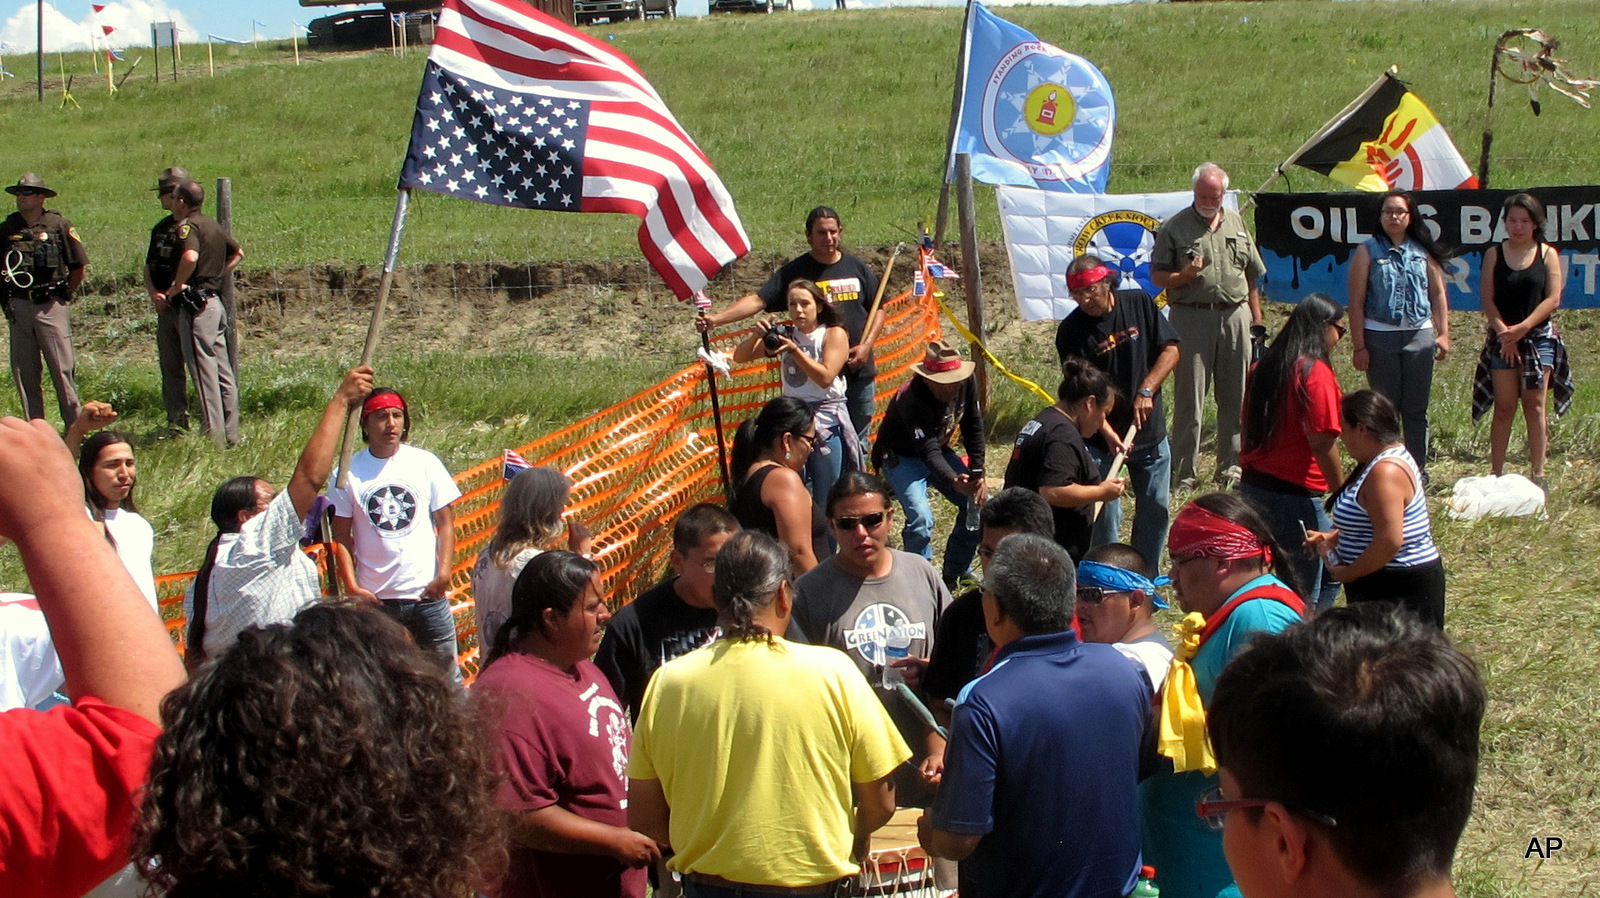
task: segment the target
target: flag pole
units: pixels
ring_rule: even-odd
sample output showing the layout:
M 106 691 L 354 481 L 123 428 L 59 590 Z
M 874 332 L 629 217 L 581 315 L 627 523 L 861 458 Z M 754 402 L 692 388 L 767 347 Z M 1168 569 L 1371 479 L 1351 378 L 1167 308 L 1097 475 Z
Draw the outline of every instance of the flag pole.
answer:
M 360 364 L 371 365 L 375 354 L 382 325 L 387 298 L 390 292 L 409 203 L 410 189 L 403 188 L 399 190 L 382 272 Z M 339 472 L 336 486 L 342 490 L 348 487 L 350 461 L 353 454 L 353 438 L 360 425 L 360 406 L 349 411 L 342 438 L 339 459 Z
M 950 187 L 950 178 L 958 120 L 964 99 L 967 66 L 970 53 L 972 9 L 977 0 L 968 0 L 965 11 L 956 72 L 956 80 L 952 95 L 952 103 L 947 136 L 946 153 L 941 174 L 941 186 L 935 222 L 934 247 L 942 246 L 945 225 L 948 219 Z
M 720 407 L 720 402 L 716 380 L 717 371 L 709 360 L 711 353 L 709 333 L 702 331 L 700 335 L 703 349 L 708 359 L 704 364 L 717 439 L 718 459 L 725 499 L 731 503 L 733 494 L 731 486 L 731 480 L 728 464 L 723 425 Z
M 1293 164 L 1305 153 L 1369 99 L 1390 79 L 1397 77 L 1398 67 L 1393 65 L 1359 96 L 1345 107 L 1296 150 L 1289 158 L 1277 166 L 1270 178 L 1252 193 L 1259 193 L 1264 191 L 1284 174 L 1284 169 Z

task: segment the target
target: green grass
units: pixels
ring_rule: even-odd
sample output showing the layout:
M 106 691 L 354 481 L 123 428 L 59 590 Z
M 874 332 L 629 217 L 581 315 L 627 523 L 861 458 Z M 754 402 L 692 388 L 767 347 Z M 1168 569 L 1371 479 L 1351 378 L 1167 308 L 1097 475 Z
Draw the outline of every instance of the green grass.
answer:
M 420 52 L 399 60 L 388 53 L 302 54 L 302 66 L 286 65 L 288 46 L 262 47 L 218 47 L 218 75 L 207 77 L 204 47 L 186 47 L 183 78 L 154 84 L 149 58 L 114 100 L 108 99 L 83 53 L 66 57 L 81 109 L 60 110 L 58 92 L 37 104 L 30 84 L 13 81 L 0 101 L 0 153 L 16 171 L 37 169 L 64 194 L 56 203 L 83 231 L 99 277 L 132 277 L 159 209 L 148 189 L 159 169 L 182 162 L 210 187 L 217 176 L 233 178 L 238 234 L 255 268 L 334 260 L 368 264 L 381 258 L 422 65 Z M 1003 15 L 1100 65 L 1115 88 L 1120 113 L 1111 184 L 1113 193 L 1183 189 L 1193 166 L 1209 157 L 1230 167 L 1237 187 L 1254 188 L 1313 131 L 1393 63 L 1440 116 L 1470 161 L 1476 162 L 1487 84 L 1487 56 L 1503 28 L 1534 24 L 1566 39 L 1562 49 L 1580 74 L 1600 73 L 1600 43 L 1593 41 L 1593 4 L 1573 0 L 1528 2 L 1136 4 L 1112 8 L 1008 7 Z M 892 243 L 935 214 L 961 12 L 947 9 L 896 9 L 694 19 L 595 27 L 635 59 L 723 175 L 757 249 L 792 250 L 806 209 L 825 201 L 844 213 L 848 240 L 858 245 Z M 578 216 L 508 210 L 421 194 L 408 227 L 402 257 L 409 261 L 634 256 L 636 223 L 625 216 Z M 1497 113 L 1494 182 L 1505 187 L 1582 182 L 1596 168 L 1600 118 L 1547 91 L 1544 116 L 1534 119 L 1519 90 L 1506 90 Z M 998 237 L 993 203 L 980 187 L 980 234 Z M 1296 171 L 1295 188 L 1323 189 L 1321 176 Z
M 245 446 L 225 455 L 197 437 L 157 443 L 144 438 L 162 424 L 151 315 L 130 296 L 150 226 L 161 214 L 149 189 L 159 169 L 180 162 L 206 180 L 231 176 L 249 283 L 267 285 L 280 273 L 333 261 L 341 278 L 380 259 L 423 61 L 373 53 L 304 56 L 295 68 L 286 44 L 217 49 L 218 76 L 206 77 L 204 48 L 186 47 L 183 78 L 154 85 L 150 58 L 112 101 L 81 54 L 66 57 L 81 110 L 34 102 L 31 83 L 0 89 L 0 148 L 10 167 L 0 181 L 34 169 L 64 194 L 53 204 L 78 225 L 93 257 L 90 300 L 75 308 L 82 394 L 113 399 L 138 439 L 142 505 L 157 529 L 157 570 L 192 569 L 210 533 L 205 511 L 215 483 L 248 470 L 282 484 L 340 369 L 353 362 L 367 313 L 337 293 L 312 328 L 307 308 L 257 308 L 246 322 Z M 1510 2 L 1142 4 L 1111 8 L 1009 7 L 1000 14 L 1097 63 L 1114 84 L 1120 113 L 1112 192 L 1182 190 L 1194 165 L 1213 158 L 1231 169 L 1236 187 L 1255 188 L 1281 160 L 1391 63 L 1430 104 L 1474 163 L 1483 119 L 1488 51 L 1502 29 L 1533 24 L 1560 36 L 1578 74 L 1600 74 L 1593 3 L 1576 0 Z M 639 62 L 728 183 L 758 252 L 796 253 L 804 211 L 823 201 L 842 210 L 848 244 L 864 251 L 901 241 L 936 205 L 960 11 L 901 9 L 699 19 L 596 27 Z M 1580 381 L 1576 410 L 1554 428 L 1549 521 L 1434 522 L 1450 575 L 1449 633 L 1480 662 L 1492 695 L 1477 808 L 1458 857 L 1458 891 L 1469 898 L 1600 893 L 1597 778 L 1600 612 L 1595 611 L 1593 546 L 1600 528 L 1600 391 L 1584 378 L 1600 348 L 1590 312 L 1563 314 Z M 637 312 L 640 293 L 601 286 L 583 296 L 490 306 L 403 301 L 380 361 L 380 378 L 406 389 L 416 408 L 415 439 L 457 471 L 619 399 L 685 362 L 696 340 L 684 327 L 594 340 Z M 519 212 L 420 194 L 405 236 L 403 263 L 637 258 L 633 218 Z M 1503 91 L 1496 119 L 1495 186 L 1591 183 L 1600 166 L 1600 117 L 1549 93 L 1538 119 L 1516 89 Z M 1486 471 L 1487 429 L 1467 423 L 1467 388 L 1481 317 L 1453 315 L 1457 352 L 1437 370 L 1433 410 L 1438 481 Z M 1017 323 L 1004 270 L 985 271 L 991 340 L 1008 364 L 1052 390 L 1052 328 Z M 990 470 L 1003 471 L 1007 441 L 1040 403 L 1016 387 L 996 383 Z M 1521 857 L 1530 836 L 1562 835 L 1568 848 L 1548 862 Z M 978 188 L 979 237 L 999 239 L 992 195 Z M 0 585 L 23 588 L 14 550 L 1 550 Z M 1331 189 L 1322 177 L 1295 171 L 1294 189 Z M 1347 388 L 1362 384 L 1341 350 L 1338 374 Z M 494 314 L 508 322 L 494 338 L 474 334 Z M 1520 425 L 1513 437 L 1511 470 L 1524 470 Z M 0 390 L 0 412 L 15 412 L 15 398 Z M 265 305 L 261 286 L 244 296 Z

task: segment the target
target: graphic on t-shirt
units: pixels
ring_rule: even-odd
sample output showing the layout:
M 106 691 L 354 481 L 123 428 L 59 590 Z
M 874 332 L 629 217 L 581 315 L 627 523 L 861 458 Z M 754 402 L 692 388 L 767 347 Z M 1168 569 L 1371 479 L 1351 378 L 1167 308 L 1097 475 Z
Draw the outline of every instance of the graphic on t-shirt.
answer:
M 1139 339 L 1141 331 L 1136 324 L 1123 330 L 1109 335 L 1102 341 L 1097 344 L 1096 350 L 1099 355 L 1108 355 L 1112 353 L 1120 346 L 1126 343 L 1134 343 Z
M 409 531 L 416 517 L 418 503 L 415 497 L 405 486 L 398 484 L 387 484 L 375 490 L 367 499 L 365 510 L 370 521 L 380 533 L 386 536 L 403 535 Z
M 851 302 L 859 302 L 862 298 L 863 289 L 860 278 L 851 276 L 818 281 L 818 285 L 832 303 Z
M 611 747 L 613 768 L 619 780 L 626 782 L 626 772 L 628 760 L 628 721 L 619 703 L 599 693 L 599 683 L 592 683 L 579 695 L 580 700 L 587 701 L 590 719 L 589 734 L 596 737 L 601 736 L 601 718 L 604 714 L 604 737 Z
M 783 380 L 786 386 L 797 389 L 802 387 L 808 382 L 808 376 L 792 358 L 785 358 L 781 364 Z M 819 354 L 811 342 L 809 337 L 802 336 L 801 340 L 797 341 L 800 351 L 820 362 Z
M 892 636 L 902 636 L 912 640 L 926 639 L 926 624 L 912 621 L 903 610 L 891 604 L 877 603 L 866 607 L 860 612 L 853 627 L 844 630 L 845 648 L 857 650 L 868 663 L 881 666 L 885 663 L 885 645 Z
M 663 665 L 670 661 L 713 642 L 721 637 L 722 631 L 718 625 L 710 628 L 699 629 L 666 637 L 661 642 L 659 664 Z

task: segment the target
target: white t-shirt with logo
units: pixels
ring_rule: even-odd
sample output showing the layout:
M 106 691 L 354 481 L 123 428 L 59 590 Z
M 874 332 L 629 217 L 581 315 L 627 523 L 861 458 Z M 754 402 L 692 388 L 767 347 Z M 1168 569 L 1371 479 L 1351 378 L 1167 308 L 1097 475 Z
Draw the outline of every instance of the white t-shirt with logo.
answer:
M 357 583 L 383 600 L 419 600 L 422 590 L 436 575 L 437 542 L 431 514 L 449 505 L 462 495 L 443 463 L 431 453 L 402 443 L 393 457 L 378 459 L 366 448 L 351 458 L 348 490 L 330 486 L 327 495 L 333 503 L 335 516 L 351 519 Z
M 119 558 L 150 605 L 159 615 L 159 607 L 153 571 L 153 528 L 147 520 L 137 513 L 122 509 L 106 509 L 103 513 L 103 523 L 113 542 Z

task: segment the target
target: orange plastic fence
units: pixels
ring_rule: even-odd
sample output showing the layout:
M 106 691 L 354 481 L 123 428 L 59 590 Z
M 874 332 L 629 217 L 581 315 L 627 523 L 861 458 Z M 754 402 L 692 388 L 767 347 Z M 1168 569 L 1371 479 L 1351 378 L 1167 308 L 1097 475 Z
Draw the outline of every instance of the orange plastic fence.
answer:
M 556 467 L 574 482 L 569 510 L 591 528 L 594 552 L 614 607 L 624 604 L 662 577 L 670 549 L 671 523 L 680 512 L 702 501 L 725 502 L 717 456 L 717 438 L 704 365 L 696 362 L 640 393 L 516 450 L 533 465 Z M 470 570 L 478 554 L 494 534 L 503 487 L 501 459 L 495 457 L 454 476 L 464 495 L 455 503 L 456 553 L 450 591 L 464 668 L 475 673 L 478 660 L 475 616 L 472 610 Z M 939 311 L 932 298 L 916 299 L 907 291 L 885 302 L 886 322 L 874 349 L 877 361 L 877 417 L 923 353 L 926 342 L 939 336 Z M 779 392 L 776 362 L 765 360 L 733 366 L 733 377 L 718 379 L 718 393 L 728 448 L 737 425 Z M 157 587 L 164 618 L 180 647 L 183 633 L 182 596 L 195 571 L 158 577 Z M 745 331 L 715 338 L 714 349 L 730 349 Z

